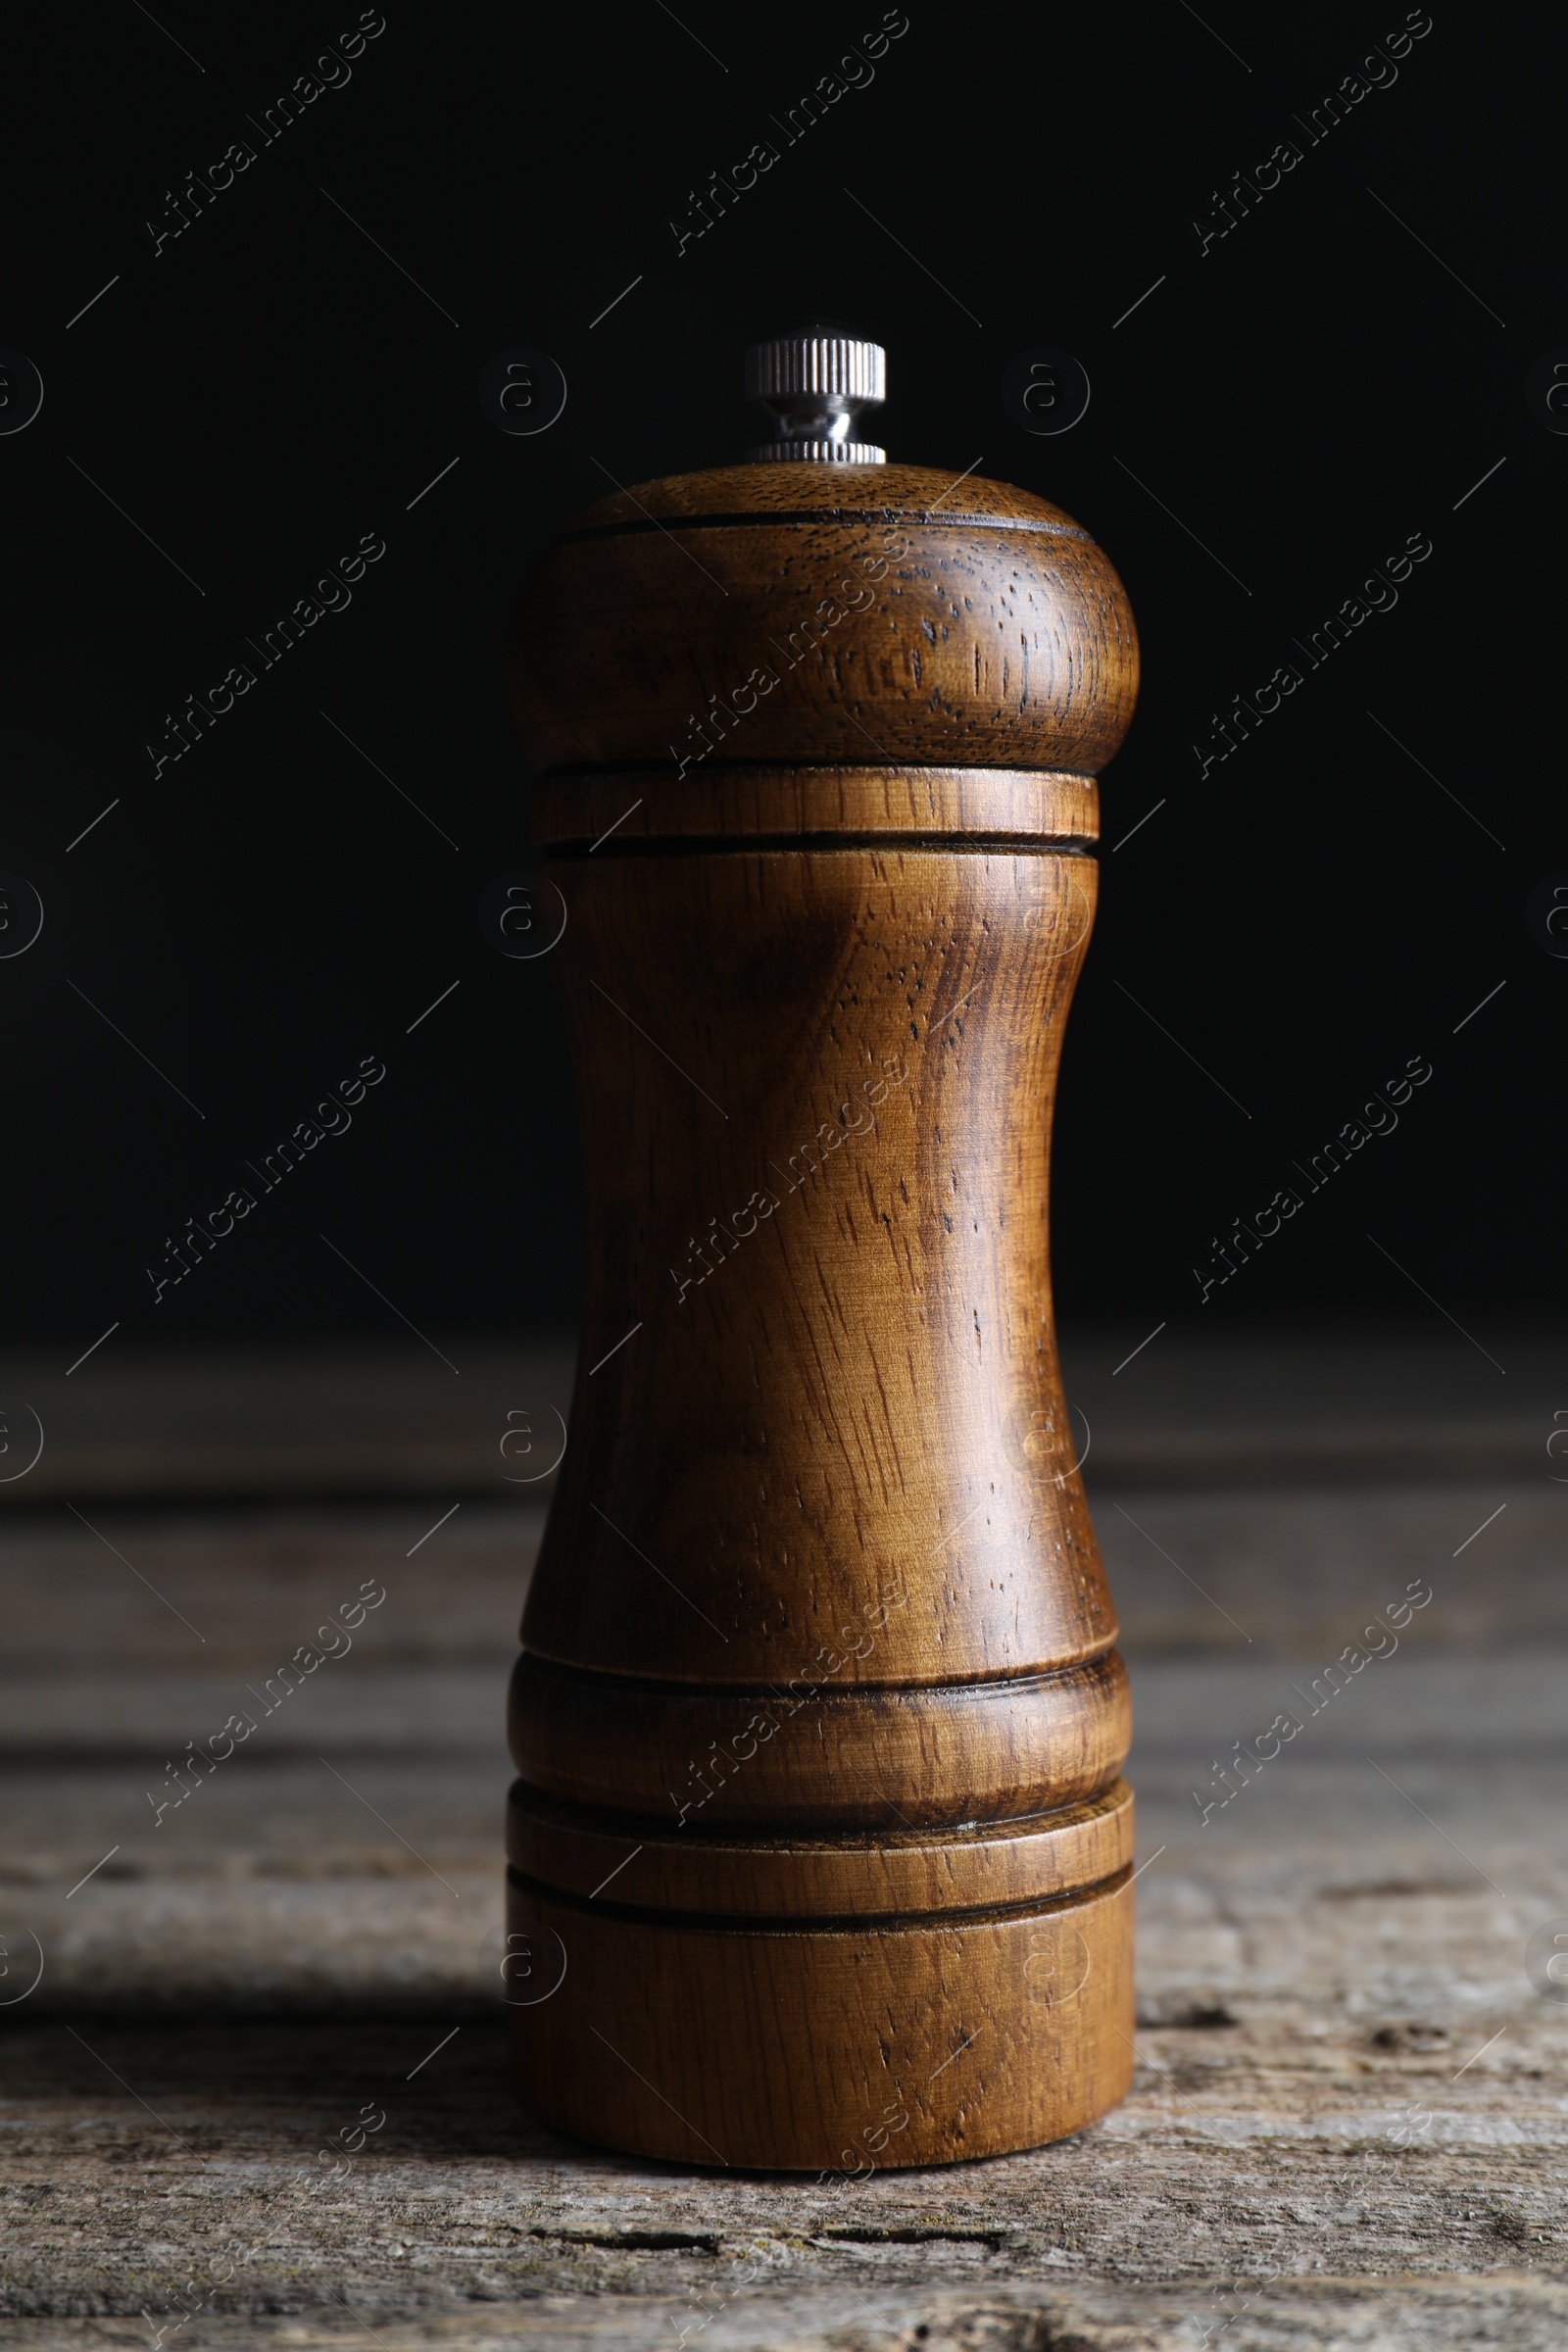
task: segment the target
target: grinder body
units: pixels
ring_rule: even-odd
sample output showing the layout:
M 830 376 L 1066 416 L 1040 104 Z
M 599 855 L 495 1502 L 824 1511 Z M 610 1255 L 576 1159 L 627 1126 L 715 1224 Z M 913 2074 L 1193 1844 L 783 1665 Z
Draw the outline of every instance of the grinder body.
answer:
M 568 918 L 559 951 L 586 1125 L 590 1259 L 571 1437 L 526 1608 L 510 1706 L 509 1923 L 517 1963 L 512 2047 L 520 2095 L 545 2122 L 578 2137 L 692 2163 L 855 2172 L 989 2155 L 1062 2136 L 1123 2097 L 1132 2072 L 1132 1815 L 1127 1687 L 1055 1358 L 1048 1241 L 1050 1125 L 1062 1028 L 1094 916 L 1098 773 L 1132 717 L 1137 643 L 1122 585 L 1095 542 L 1048 502 L 1005 485 L 899 466 L 803 462 L 671 477 L 602 502 L 565 530 L 523 588 L 511 656 L 514 710 L 535 766 L 535 872 L 562 892 Z

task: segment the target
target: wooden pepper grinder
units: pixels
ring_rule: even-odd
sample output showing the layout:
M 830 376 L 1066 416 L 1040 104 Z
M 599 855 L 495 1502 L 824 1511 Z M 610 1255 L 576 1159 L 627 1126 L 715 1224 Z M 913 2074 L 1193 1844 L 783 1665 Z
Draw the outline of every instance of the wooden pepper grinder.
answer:
M 1128 1691 L 1056 1365 L 1048 1254 L 1049 1134 L 1062 1029 L 1096 904 L 1097 775 L 1131 721 L 1139 658 L 1126 593 L 1099 546 L 1060 510 L 1016 487 L 896 464 L 857 436 L 858 412 L 884 397 L 880 348 L 817 330 L 755 347 L 746 369 L 776 429 L 744 465 L 661 479 L 600 501 L 562 533 L 522 589 L 511 658 L 515 715 L 536 767 L 536 870 L 567 904 L 561 956 L 586 1121 L 590 1235 L 586 1317 L 568 1450 L 525 1613 L 510 1706 L 509 1890 L 514 2070 L 524 2103 L 564 2133 L 682 2163 L 855 2172 L 986 2156 L 1070 2133 L 1124 2096 L 1134 2061 Z

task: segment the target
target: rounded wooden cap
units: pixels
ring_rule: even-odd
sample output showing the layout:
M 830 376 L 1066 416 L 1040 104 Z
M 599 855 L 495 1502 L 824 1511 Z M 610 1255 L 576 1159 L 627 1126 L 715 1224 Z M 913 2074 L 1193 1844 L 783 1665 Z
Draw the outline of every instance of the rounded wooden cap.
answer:
M 1125 591 L 1108 560 L 1084 529 L 1047 500 L 1004 483 L 902 465 L 798 464 L 729 467 L 662 478 L 606 498 L 572 519 L 525 581 L 515 613 L 511 654 L 512 699 L 526 752 L 543 772 L 635 768 L 674 778 L 739 764 L 972 766 L 1096 774 L 1120 745 L 1132 717 L 1139 673 L 1137 634 Z

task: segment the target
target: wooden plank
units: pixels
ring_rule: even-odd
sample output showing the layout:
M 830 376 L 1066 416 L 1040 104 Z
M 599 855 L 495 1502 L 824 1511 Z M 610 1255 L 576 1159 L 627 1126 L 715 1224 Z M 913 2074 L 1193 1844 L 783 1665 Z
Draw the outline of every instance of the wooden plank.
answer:
M 1561 1815 L 1563 1627 L 1556 1493 L 1540 1484 L 1096 1494 L 1135 1688 L 1140 1826 L 1140 2056 L 1132 2097 L 1080 2139 L 990 2164 L 821 2183 L 634 2163 L 551 2138 L 511 2102 L 498 2013 L 503 1691 L 538 1511 L 467 1503 L 434 1536 L 422 1507 L 90 1514 L 123 1560 L 62 1510 L 11 1522 L 0 1595 L 8 1625 L 0 1921 L 10 1970 L 43 1938 L 44 1982 L 0 2017 L 6 2328 L 21 2342 L 223 2345 L 260 2334 L 280 2344 L 507 2345 L 742 2346 L 1121 2352 L 1268 2352 L 1325 2344 L 1557 2347 L 1566 2329 L 1568 2009 L 1540 1999 L 1523 1970 L 1526 1935 L 1568 1909 Z M 367 1578 L 387 1588 L 345 1654 L 275 1709 L 244 1749 L 156 1831 L 144 1790 Z M 1366 1666 L 1206 1824 L 1191 1793 L 1411 1579 L 1434 1588 L 1394 1654 Z M 326 2190 L 317 2154 L 369 2106 L 388 2118 Z M 1501 1500 L 1507 1511 L 1452 1557 Z
M 62 1500 L 148 1503 L 409 1494 L 503 1498 L 518 1491 L 509 1478 L 539 1465 L 501 1451 L 511 1413 L 530 1403 L 570 1416 L 575 1342 L 565 1334 L 504 1347 L 493 1340 L 451 1341 L 460 1380 L 412 1343 L 406 1350 L 320 1348 L 132 1349 L 118 1334 L 68 1377 L 71 1349 L 0 1355 L 0 1402 L 28 1405 L 43 1421 L 43 1453 L 26 1474 L 0 1478 L 0 1512 Z M 1542 1332 L 1488 1333 L 1509 1370 L 1506 1382 L 1449 1334 L 1237 1344 L 1228 1328 L 1168 1327 L 1124 1365 L 1147 1333 L 1128 1326 L 1064 1328 L 1060 1348 L 1075 1436 L 1089 1481 L 1159 1489 L 1303 1479 L 1377 1480 L 1542 1476 L 1559 1392 L 1561 1346 Z M 11 1467 L 31 1424 L 20 1415 Z

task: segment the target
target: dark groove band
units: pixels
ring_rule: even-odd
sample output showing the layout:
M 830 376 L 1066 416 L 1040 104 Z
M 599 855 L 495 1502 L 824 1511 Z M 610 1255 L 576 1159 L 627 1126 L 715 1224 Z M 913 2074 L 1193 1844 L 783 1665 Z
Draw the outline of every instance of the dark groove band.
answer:
M 726 854 L 874 851 L 956 852 L 1096 857 L 1097 837 L 935 830 L 818 831 L 793 833 L 634 836 L 598 846 L 582 840 L 552 840 L 534 845 L 539 858 L 663 857 Z
M 1027 1899 L 1013 1904 L 916 1912 L 863 1913 L 851 1916 L 785 1915 L 774 1918 L 723 1913 L 691 1913 L 630 1905 L 569 1893 L 530 1878 L 512 1863 L 507 1864 L 508 1885 L 522 1894 L 536 1896 L 556 1907 L 633 1924 L 677 1926 L 684 1931 L 714 1932 L 728 1935 L 862 1936 L 869 1933 L 949 1931 L 957 1927 L 1070 1911 L 1086 1902 L 1119 1892 L 1134 1875 L 1131 1863 L 1112 1876 L 1054 1896 Z
M 770 527 L 791 524 L 910 525 L 931 529 L 992 530 L 1054 536 L 1093 545 L 1092 535 L 1081 528 L 1039 517 L 940 514 L 927 510 L 892 507 L 860 509 L 840 508 L 692 515 L 672 515 L 588 526 L 557 535 L 550 545 L 563 546 L 608 538 L 701 529 Z
M 555 1682 L 572 1684 L 629 1700 L 669 1700 L 688 1703 L 729 1699 L 760 1704 L 805 1683 L 817 1700 L 833 1703 L 882 1696 L 917 1700 L 963 1695 L 1016 1694 L 1078 1685 L 1097 1679 L 1116 1653 L 1114 1633 L 1081 1657 L 1054 1668 L 1027 1667 L 1012 1675 L 945 1676 L 929 1682 L 858 1680 L 833 1683 L 826 1675 L 814 1686 L 802 1677 L 774 1682 L 677 1681 L 616 1674 L 557 1659 L 542 1650 L 523 1648 L 513 1672 L 525 1664 Z

